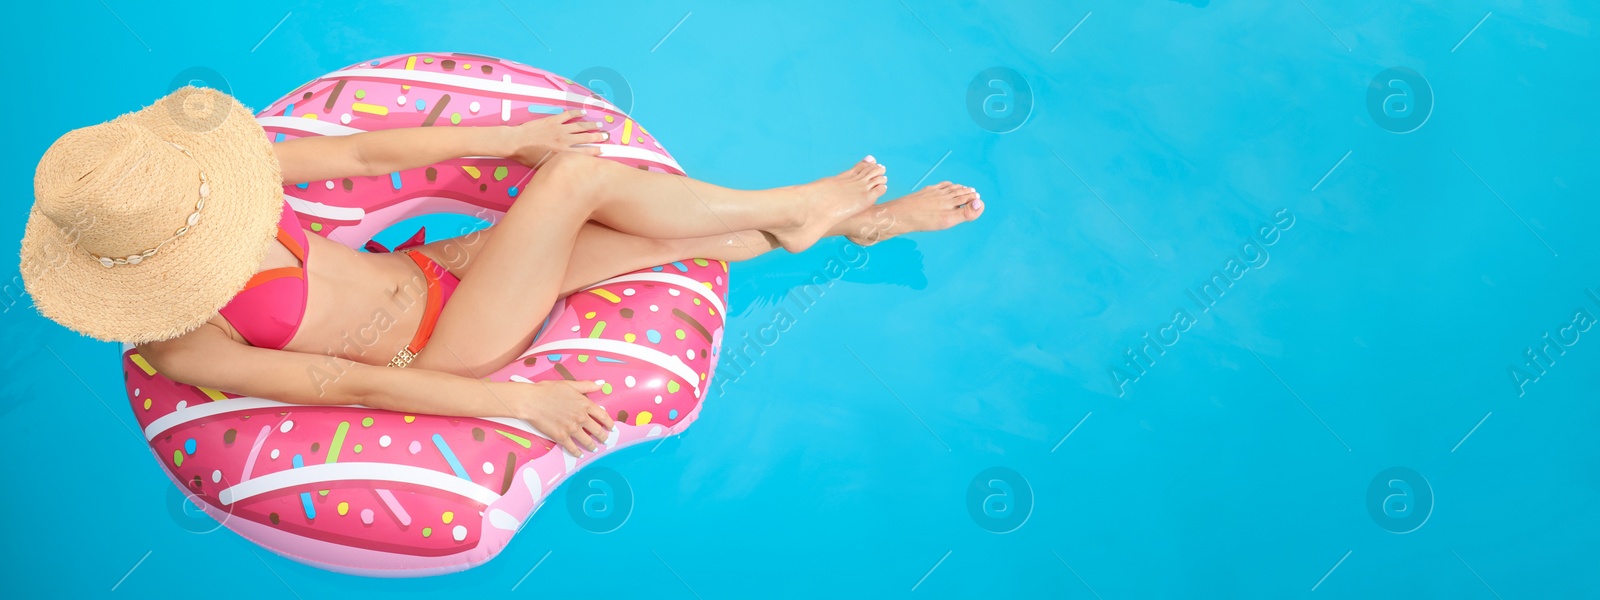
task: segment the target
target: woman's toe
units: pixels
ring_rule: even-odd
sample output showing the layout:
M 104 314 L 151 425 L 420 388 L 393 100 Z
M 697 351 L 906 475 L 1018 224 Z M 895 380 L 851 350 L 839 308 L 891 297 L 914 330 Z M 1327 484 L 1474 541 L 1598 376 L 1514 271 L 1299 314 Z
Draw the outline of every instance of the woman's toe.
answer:
M 974 197 L 965 207 L 961 209 L 964 216 L 967 221 L 975 220 L 981 215 L 984 209 L 984 204 L 981 198 Z

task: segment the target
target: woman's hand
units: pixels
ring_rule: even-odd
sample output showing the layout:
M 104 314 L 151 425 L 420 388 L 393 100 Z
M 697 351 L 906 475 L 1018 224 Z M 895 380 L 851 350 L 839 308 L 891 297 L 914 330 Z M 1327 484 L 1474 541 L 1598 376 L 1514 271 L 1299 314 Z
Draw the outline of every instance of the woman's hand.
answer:
M 498 396 L 505 398 L 518 418 L 528 422 L 537 430 L 549 436 L 575 457 L 582 456 L 583 447 L 594 452 L 597 448 L 596 440 L 602 443 L 608 438 L 614 421 L 601 407 L 588 399 L 585 394 L 599 392 L 600 386 L 591 381 L 546 381 L 532 384 L 516 382 L 494 384 L 502 389 L 495 391 Z
M 503 155 L 530 167 L 537 167 L 557 152 L 568 151 L 580 152 L 593 156 L 599 156 L 599 149 L 594 147 L 577 147 L 578 144 L 592 144 L 605 141 L 609 134 L 599 131 L 601 126 L 600 122 L 580 120 L 587 112 L 581 109 L 571 109 L 558 114 L 509 127 L 507 131 L 507 152 Z

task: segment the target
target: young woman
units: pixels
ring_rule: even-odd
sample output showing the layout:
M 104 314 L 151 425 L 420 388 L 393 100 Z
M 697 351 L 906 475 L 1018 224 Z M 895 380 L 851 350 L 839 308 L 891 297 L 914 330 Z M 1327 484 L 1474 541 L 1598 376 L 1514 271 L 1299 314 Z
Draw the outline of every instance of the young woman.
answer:
M 736 191 L 684 177 L 642 171 L 594 157 L 605 134 L 578 109 L 513 127 L 413 128 L 269 143 L 246 108 L 219 91 L 186 88 L 140 111 L 69 133 L 52 145 L 37 168 L 35 204 L 23 245 L 23 277 L 42 314 L 99 339 L 132 342 L 156 369 L 178 382 L 303 404 L 357 404 L 402 412 L 519 418 L 548 433 L 576 456 L 604 441 L 613 423 L 585 394 L 599 390 L 593 382 L 495 383 L 479 379 L 524 351 L 557 298 L 617 274 L 688 257 L 740 261 L 777 248 L 800 253 L 824 236 L 842 235 L 864 245 L 909 232 L 943 229 L 979 217 L 984 207 L 974 189 L 945 182 L 886 203 L 874 204 L 886 189 L 885 168 L 868 156 L 837 175 L 800 185 L 756 191 Z M 506 156 L 538 170 L 504 218 L 486 230 L 401 253 L 361 253 L 302 230 L 281 197 L 282 184 L 399 172 L 461 156 Z M 331 354 L 345 367 L 338 377 L 323 381 L 299 375 L 326 364 Z M 378 331 L 375 344 L 353 349 L 339 338 L 359 328 Z M 193 110 L 196 103 L 224 116 L 216 125 L 173 117 Z M 417 291 L 439 289 L 447 302 L 416 302 Z M 390 318 L 373 328 L 377 309 Z

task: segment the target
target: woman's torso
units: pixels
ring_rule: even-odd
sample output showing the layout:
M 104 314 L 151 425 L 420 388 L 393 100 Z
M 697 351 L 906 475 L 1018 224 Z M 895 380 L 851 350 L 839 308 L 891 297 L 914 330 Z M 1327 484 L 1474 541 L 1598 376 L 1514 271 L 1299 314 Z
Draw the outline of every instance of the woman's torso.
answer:
M 402 254 L 359 252 L 301 229 L 304 234 L 304 266 L 305 306 L 298 324 L 281 350 L 330 355 L 373 365 L 384 365 L 410 341 L 423 319 L 426 303 L 426 282 L 417 266 Z M 301 267 L 300 259 L 281 242 L 272 244 L 259 272 Z M 220 313 L 210 320 L 237 342 L 254 345 L 239 329 L 251 331 L 260 328 L 258 323 L 241 323 L 238 328 Z M 268 318 L 267 315 L 227 311 L 235 320 Z M 292 319 L 291 308 L 289 314 L 274 314 L 271 319 Z M 242 295 L 262 292 L 247 289 Z

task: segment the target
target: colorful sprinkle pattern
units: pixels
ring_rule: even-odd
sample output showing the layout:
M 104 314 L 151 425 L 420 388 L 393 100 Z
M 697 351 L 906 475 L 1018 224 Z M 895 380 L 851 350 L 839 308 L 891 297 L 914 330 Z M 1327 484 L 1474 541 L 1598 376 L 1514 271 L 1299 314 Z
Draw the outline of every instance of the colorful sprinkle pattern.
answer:
M 153 450 L 173 480 L 204 501 L 207 512 L 243 536 L 291 559 L 327 569 L 362 575 L 419 576 L 463 570 L 487 561 L 500 551 L 530 514 L 567 476 L 609 451 L 680 432 L 695 420 L 714 373 L 724 324 L 729 267 L 719 261 L 687 260 L 618 277 L 558 301 L 528 353 L 489 377 L 495 381 L 603 380 L 600 403 L 619 423 L 607 447 L 576 460 L 520 421 L 401 414 L 359 407 L 289 405 L 181 385 L 160 375 L 131 347 L 125 348 L 123 364 L 129 400 Z M 514 62 L 476 55 L 440 53 L 394 56 L 357 64 L 314 80 L 262 111 L 257 118 L 271 141 L 401 127 L 515 124 L 573 107 L 585 108 L 612 133 L 601 156 L 641 169 L 683 175 L 678 165 L 643 127 L 592 92 L 562 77 Z M 360 247 L 378 231 L 413 216 L 447 211 L 498 220 L 535 171 L 506 159 L 465 158 L 386 175 L 284 186 L 304 225 L 317 234 Z

